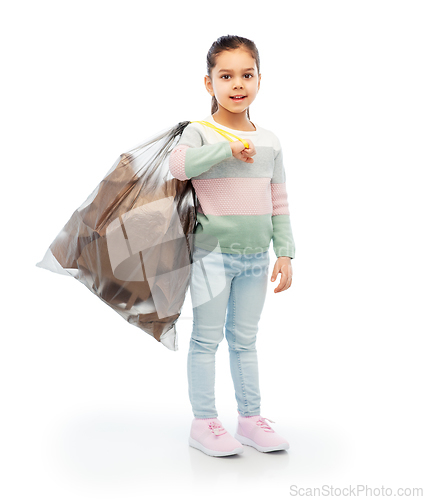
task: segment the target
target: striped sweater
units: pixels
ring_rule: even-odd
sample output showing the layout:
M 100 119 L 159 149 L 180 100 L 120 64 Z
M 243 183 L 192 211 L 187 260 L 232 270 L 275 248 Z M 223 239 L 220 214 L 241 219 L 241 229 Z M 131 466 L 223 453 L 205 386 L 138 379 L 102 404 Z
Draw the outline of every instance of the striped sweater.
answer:
M 219 124 L 210 115 L 204 119 L 219 128 L 232 133 L 241 138 L 251 140 L 257 150 L 252 163 L 247 163 L 233 157 L 229 141 L 213 129 L 198 123 L 190 123 L 184 130 L 178 143 L 173 149 L 169 158 L 169 169 L 173 177 L 182 180 L 191 179 L 199 202 L 194 240 L 195 245 L 206 250 L 237 254 L 249 254 L 267 251 L 272 240 L 276 257 L 285 256 L 295 258 L 295 247 L 291 228 L 286 189 L 286 179 L 280 142 L 274 133 L 255 124 L 256 131 L 242 131 L 229 128 Z

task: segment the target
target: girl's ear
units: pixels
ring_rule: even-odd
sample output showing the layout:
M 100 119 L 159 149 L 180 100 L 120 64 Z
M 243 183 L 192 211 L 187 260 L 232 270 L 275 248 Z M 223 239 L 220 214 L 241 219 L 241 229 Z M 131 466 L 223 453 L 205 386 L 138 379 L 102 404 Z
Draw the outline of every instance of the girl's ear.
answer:
M 258 76 L 258 91 L 260 87 L 261 75 L 260 73 Z
M 214 92 L 213 88 L 212 83 L 208 75 L 205 75 L 204 80 L 205 85 L 206 89 L 211 96 L 214 96 Z

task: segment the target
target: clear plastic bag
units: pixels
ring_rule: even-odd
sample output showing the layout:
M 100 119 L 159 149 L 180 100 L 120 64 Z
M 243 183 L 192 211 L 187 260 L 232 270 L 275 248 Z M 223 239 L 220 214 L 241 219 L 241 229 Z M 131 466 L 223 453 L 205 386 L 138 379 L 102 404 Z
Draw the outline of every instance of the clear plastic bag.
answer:
M 176 145 L 184 129 L 190 122 L 186 121 L 164 130 L 127 152 L 120 155 L 110 170 L 83 204 L 77 209 L 49 247 L 44 257 L 36 266 L 61 274 L 74 277 L 83 284 L 130 323 L 140 328 L 171 350 L 178 350 L 176 326 L 188 289 L 191 269 L 197 208 L 197 199 L 191 180 L 181 181 L 173 177 L 169 171 L 169 154 Z

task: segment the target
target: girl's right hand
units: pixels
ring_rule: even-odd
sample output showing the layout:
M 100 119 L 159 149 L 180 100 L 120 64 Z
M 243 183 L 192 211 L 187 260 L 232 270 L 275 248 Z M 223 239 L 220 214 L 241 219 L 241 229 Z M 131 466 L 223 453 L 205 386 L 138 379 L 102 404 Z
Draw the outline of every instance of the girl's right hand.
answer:
M 242 161 L 249 163 L 253 163 L 254 161 L 252 157 L 256 154 L 256 150 L 253 144 L 250 140 L 246 139 L 246 141 L 249 145 L 249 148 L 245 148 L 244 144 L 238 140 L 231 142 L 230 145 L 234 157 Z

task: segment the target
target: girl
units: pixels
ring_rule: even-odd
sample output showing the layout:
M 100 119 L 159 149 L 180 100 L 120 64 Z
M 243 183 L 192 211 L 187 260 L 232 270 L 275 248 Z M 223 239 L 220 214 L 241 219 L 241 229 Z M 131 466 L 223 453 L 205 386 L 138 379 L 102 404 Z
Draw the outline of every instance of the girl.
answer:
M 260 414 L 260 398 L 257 353 L 255 345 L 258 326 L 266 295 L 269 263 L 269 246 L 271 239 L 277 259 L 273 269 L 271 282 L 281 273 L 280 284 L 275 288 L 274 293 L 289 289 L 292 281 L 291 259 L 294 258 L 295 249 L 290 223 L 281 146 L 275 134 L 250 121 L 249 107 L 258 93 L 261 81 L 259 54 L 254 42 L 241 36 L 221 36 L 213 43 L 207 55 L 207 73 L 204 86 L 212 98 L 211 114 L 204 119 L 213 127 L 193 121 L 186 128 L 169 158 L 170 173 L 176 178 L 182 180 L 191 179 L 199 202 L 194 240 L 193 262 L 190 281 L 190 290 L 193 306 L 193 325 L 187 365 L 189 396 L 194 416 L 188 444 L 213 457 L 242 453 L 244 443 L 262 452 L 288 449 L 288 443 L 271 428 Z M 238 408 L 238 428 L 234 438 L 226 431 L 219 420 L 215 404 L 215 353 L 223 337 L 223 326 L 229 347 L 230 366 Z M 230 142 L 215 130 L 213 125 L 246 141 L 235 140 Z

